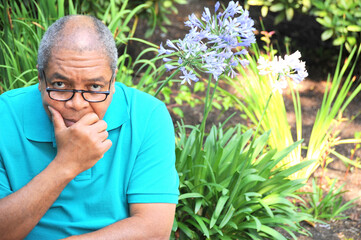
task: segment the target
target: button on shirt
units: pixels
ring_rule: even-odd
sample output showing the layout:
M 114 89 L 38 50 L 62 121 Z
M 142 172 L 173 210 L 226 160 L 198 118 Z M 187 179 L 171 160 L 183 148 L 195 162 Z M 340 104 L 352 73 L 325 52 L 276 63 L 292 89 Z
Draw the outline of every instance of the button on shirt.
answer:
M 164 103 L 147 94 L 128 87 L 120 83 L 116 83 L 116 89 L 111 103 L 104 117 L 108 125 L 109 138 L 112 142 L 112 146 L 98 162 L 95 166 L 81 173 L 67 185 L 58 198 L 26 239 L 58 239 L 72 235 L 86 233 L 102 228 L 125 218 L 129 217 L 129 203 L 177 203 L 179 193 L 178 188 L 179 183 L 177 173 L 175 169 L 174 134 L 173 124 Z M 44 169 L 55 158 L 57 151 L 53 126 L 43 107 L 40 93 L 37 85 L 29 87 L 13 90 L 0 95 L 0 199 L 20 189 Z

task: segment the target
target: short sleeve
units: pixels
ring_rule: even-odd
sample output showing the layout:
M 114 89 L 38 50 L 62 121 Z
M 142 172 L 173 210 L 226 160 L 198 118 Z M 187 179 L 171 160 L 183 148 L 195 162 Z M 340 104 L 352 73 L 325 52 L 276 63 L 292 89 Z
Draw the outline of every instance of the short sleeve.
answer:
M 2 156 L 1 149 L 0 151 L 0 199 L 1 199 L 12 193 L 10 185 L 9 180 L 5 167 L 4 161 Z M 4 95 L 5 97 L 8 93 L 4 94 L 3 93 L 0 97 L 0 122 L 3 124 L 4 124 L 2 121 L 3 117 L 8 113 L 5 110 Z M 0 128 L 0 135 L 2 130 Z M 2 125 L 5 126 L 7 126 L 6 125 Z
M 163 103 L 157 106 L 152 112 L 150 116 L 144 123 L 146 126 L 142 143 L 131 174 L 129 186 L 127 192 L 129 203 L 177 203 L 179 192 L 178 188 L 179 184 L 179 179 L 175 167 L 175 138 L 173 124 L 167 109 Z
M 8 178 L 1 155 L 0 156 L 0 199 L 1 199 L 12 193 L 10 186 L 10 184 Z

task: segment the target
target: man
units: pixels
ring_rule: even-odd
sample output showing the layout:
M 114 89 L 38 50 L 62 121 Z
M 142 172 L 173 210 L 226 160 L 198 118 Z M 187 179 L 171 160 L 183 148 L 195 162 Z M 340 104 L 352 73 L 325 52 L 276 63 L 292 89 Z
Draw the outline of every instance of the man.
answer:
M 39 85 L 11 91 L 0 95 L 0 239 L 57 239 L 69 237 L 69 239 L 165 239 L 169 238 L 178 197 L 178 178 L 174 164 L 174 131 L 170 117 L 163 103 L 150 96 L 115 82 L 117 57 L 116 47 L 110 31 L 97 19 L 87 16 L 67 16 L 54 23 L 44 35 L 39 48 L 38 59 Z

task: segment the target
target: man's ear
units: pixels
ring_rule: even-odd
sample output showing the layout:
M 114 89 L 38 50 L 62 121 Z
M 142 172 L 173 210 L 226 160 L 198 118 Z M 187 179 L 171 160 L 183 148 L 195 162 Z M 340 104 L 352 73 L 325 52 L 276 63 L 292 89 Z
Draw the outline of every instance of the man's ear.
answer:
M 41 90 L 41 83 L 40 72 L 38 66 L 38 65 L 37 63 L 36 67 L 38 71 L 38 79 L 39 83 L 38 88 L 40 92 Z
M 112 84 L 112 89 L 114 95 L 115 92 L 115 81 L 118 70 L 117 68 L 114 72 L 114 80 Z

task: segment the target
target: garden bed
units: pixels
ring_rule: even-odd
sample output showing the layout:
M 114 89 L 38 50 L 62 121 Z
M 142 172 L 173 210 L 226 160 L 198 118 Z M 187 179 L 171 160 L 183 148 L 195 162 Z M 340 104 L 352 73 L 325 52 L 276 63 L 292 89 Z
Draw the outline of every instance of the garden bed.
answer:
M 326 85 L 327 74 L 333 72 L 334 65 L 332 63 L 333 56 L 338 53 L 338 50 L 320 40 L 321 28 L 314 19 L 306 18 L 307 24 L 305 24 L 305 18 L 296 16 L 292 26 L 283 23 L 276 32 L 276 36 L 282 34 L 286 31 L 291 32 L 291 37 L 295 38 L 296 44 L 300 44 L 299 40 L 307 35 L 311 37 L 305 37 L 304 46 L 300 51 L 304 50 L 306 51 L 304 59 L 307 63 L 309 71 L 309 76 L 299 87 L 302 106 L 303 130 L 303 135 L 307 144 L 317 111 L 321 104 Z M 361 169 L 353 169 L 347 173 L 347 167 L 342 161 L 334 157 L 334 161 L 328 165 L 326 169 L 319 169 L 314 173 L 313 177 L 323 177 L 323 186 L 326 190 L 329 185 L 328 179 L 338 179 L 337 187 L 346 182 L 344 189 L 348 191 L 343 196 L 345 201 L 360 197 L 356 202 L 357 205 L 345 212 L 350 218 L 342 220 L 327 222 L 323 224 L 316 224 L 314 227 L 306 223 L 303 225 L 312 233 L 313 237 L 300 236 L 299 240 L 315 239 L 320 240 L 325 239 L 329 240 L 338 239 L 361 239 L 361 193 L 360 189 L 361 183 Z M 189 29 L 183 25 L 189 14 L 193 13 L 200 14 L 205 6 L 213 9 L 215 1 L 195 0 L 189 0 L 188 5 L 178 5 L 179 14 L 170 16 L 172 24 L 167 26 L 168 32 L 164 33 L 157 28 L 149 41 L 157 44 L 164 43 L 168 39 L 174 39 L 183 38 Z M 353 138 L 355 132 L 361 132 L 361 116 L 358 116 L 361 109 L 359 104 L 361 96 L 358 96 L 349 106 L 345 113 L 345 117 L 350 119 L 356 116 L 351 123 L 346 122 L 342 123 L 340 127 L 341 131 L 340 136 L 343 138 Z M 184 113 L 183 121 L 187 124 L 195 125 L 200 123 L 202 119 L 203 107 L 201 106 L 191 107 L 186 105 L 181 107 Z M 213 110 L 208 119 L 210 124 L 224 121 L 236 109 L 231 109 L 222 114 L 217 110 Z M 350 156 L 350 150 L 355 146 L 351 145 L 341 145 L 337 147 L 337 151 L 346 156 Z M 286 108 L 292 109 L 292 100 L 290 95 L 286 91 L 284 94 Z M 237 113 L 229 122 L 229 124 L 246 123 Z M 143 38 L 142 34 L 145 28 L 144 23 L 140 22 L 137 31 L 138 37 Z M 272 16 L 264 21 L 266 27 L 273 27 L 272 23 Z M 254 12 L 251 10 L 251 14 L 256 21 L 260 11 Z M 175 123 L 181 119 L 177 115 L 171 114 Z M 289 122 L 294 125 L 294 116 L 289 114 Z M 304 190 L 311 191 L 311 183 L 308 183 Z M 361 157 L 360 150 L 357 151 L 354 157 Z M 137 51 L 136 46 L 132 51 Z M 270 31 L 276 29 L 265 29 Z M 277 37 L 281 40 L 281 36 Z M 175 88 L 180 87 L 176 85 Z

